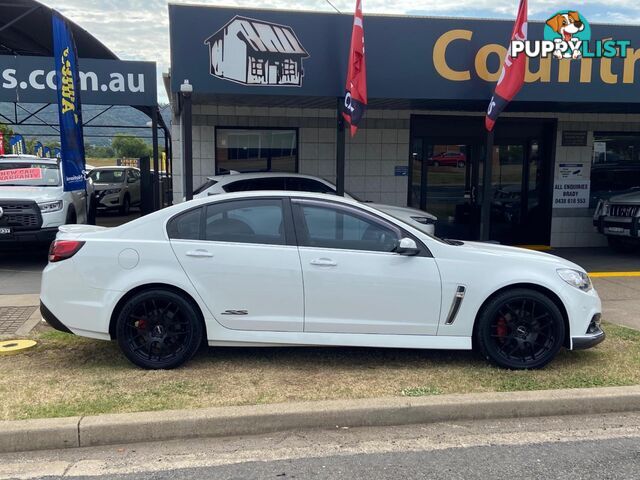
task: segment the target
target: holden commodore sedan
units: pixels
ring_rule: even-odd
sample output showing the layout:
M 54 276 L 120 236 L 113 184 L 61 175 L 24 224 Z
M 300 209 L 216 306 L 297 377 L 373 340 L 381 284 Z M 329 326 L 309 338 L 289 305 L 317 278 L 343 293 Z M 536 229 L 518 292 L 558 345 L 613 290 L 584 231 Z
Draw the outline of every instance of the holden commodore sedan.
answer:
M 124 355 L 137 366 L 149 369 L 177 368 L 192 357 L 205 340 L 211 346 L 251 346 L 316 345 L 468 350 L 476 349 L 489 361 L 509 369 L 532 369 L 546 366 L 562 348 L 581 349 L 596 345 L 605 338 L 600 326 L 601 302 L 583 268 L 553 255 L 492 244 L 440 240 L 399 219 L 353 200 L 313 193 L 260 191 L 224 194 L 176 205 L 115 228 L 78 225 L 62 227 L 51 248 L 42 283 L 41 304 L 42 317 L 54 328 L 86 337 L 117 341 Z

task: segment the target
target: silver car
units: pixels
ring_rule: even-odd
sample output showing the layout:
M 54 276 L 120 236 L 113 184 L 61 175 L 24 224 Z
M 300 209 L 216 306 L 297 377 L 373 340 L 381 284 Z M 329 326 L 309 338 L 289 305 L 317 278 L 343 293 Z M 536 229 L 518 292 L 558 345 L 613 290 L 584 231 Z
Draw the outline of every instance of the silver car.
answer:
M 637 250 L 640 246 L 640 189 L 612 197 L 608 200 L 600 200 L 597 206 L 594 216 L 594 224 L 600 233 L 606 235 L 610 246 L 615 249 L 620 251 L 629 252 Z
M 98 209 L 118 209 L 121 215 L 128 215 L 131 207 L 140 205 L 141 197 L 141 178 L 139 169 L 131 167 L 97 167 L 90 171 L 89 176 L 93 181 L 95 187 L 96 197 L 98 204 Z
M 259 173 L 246 173 L 230 172 L 230 174 L 208 177 L 207 181 L 194 191 L 194 198 L 204 198 L 211 195 L 233 192 L 263 190 L 290 191 L 298 191 L 336 195 L 336 186 L 322 178 L 306 175 L 290 173 L 265 172 Z M 344 197 L 365 203 L 372 207 L 407 223 L 430 235 L 434 235 L 437 218 L 433 215 L 417 209 L 366 202 L 346 192 Z

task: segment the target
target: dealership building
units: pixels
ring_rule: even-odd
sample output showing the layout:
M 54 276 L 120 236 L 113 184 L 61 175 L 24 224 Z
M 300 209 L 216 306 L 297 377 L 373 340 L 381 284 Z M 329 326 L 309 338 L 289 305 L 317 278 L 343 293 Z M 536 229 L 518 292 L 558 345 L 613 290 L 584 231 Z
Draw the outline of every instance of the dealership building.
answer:
M 607 240 L 593 229 L 592 216 L 598 200 L 640 185 L 640 91 L 636 78 L 640 56 L 640 27 L 602 24 L 589 26 L 592 39 L 618 39 L 630 42 L 625 57 L 568 59 L 530 58 L 524 88 L 496 123 L 490 182 L 482 181 L 487 148 L 483 116 L 499 75 L 514 21 L 476 19 L 365 15 L 365 28 L 369 107 L 356 136 L 345 138 L 345 190 L 364 200 L 420 208 L 438 216 L 437 233 L 448 238 L 479 239 L 483 217 L 491 240 L 509 244 L 561 247 L 603 246 Z M 245 172 L 266 171 L 303 173 L 336 182 L 337 110 L 343 95 L 353 16 L 344 14 L 173 5 L 169 5 L 171 45 L 171 70 L 164 80 L 173 108 L 174 199 L 181 200 L 184 195 L 184 126 L 191 123 L 194 186 L 205 183 L 206 177 L 231 170 Z M 186 122 L 181 85 L 187 80 L 192 87 L 192 117 Z M 544 22 L 529 23 L 529 39 L 544 39 Z M 482 198 L 490 197 L 490 214 L 481 215 Z

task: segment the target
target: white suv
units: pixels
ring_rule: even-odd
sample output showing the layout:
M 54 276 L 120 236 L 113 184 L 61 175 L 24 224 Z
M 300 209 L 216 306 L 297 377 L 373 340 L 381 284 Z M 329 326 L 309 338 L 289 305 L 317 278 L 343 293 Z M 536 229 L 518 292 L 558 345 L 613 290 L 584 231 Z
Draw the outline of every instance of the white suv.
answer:
M 224 193 L 261 190 L 282 191 L 296 191 L 336 195 L 336 186 L 321 178 L 302 174 L 270 172 L 258 173 L 240 173 L 233 171 L 228 174 L 208 177 L 206 182 L 194 191 L 194 199 Z M 438 218 L 433 215 L 413 208 L 379 204 L 364 201 L 347 192 L 344 197 L 362 202 L 376 209 L 410 224 L 431 236 L 435 234 L 435 224 Z
M 64 192 L 62 182 L 63 172 L 60 160 L 26 155 L 2 155 L 0 159 L 0 245 L 18 242 L 51 242 L 55 237 L 59 226 L 64 224 L 93 223 L 95 216 L 95 205 L 92 182 L 87 179 L 87 190 Z

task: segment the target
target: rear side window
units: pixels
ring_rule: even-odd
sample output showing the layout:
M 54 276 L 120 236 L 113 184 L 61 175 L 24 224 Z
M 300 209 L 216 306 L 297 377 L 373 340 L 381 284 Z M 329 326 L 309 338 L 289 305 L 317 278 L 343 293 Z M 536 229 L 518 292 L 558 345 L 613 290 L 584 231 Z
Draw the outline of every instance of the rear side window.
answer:
M 285 179 L 281 177 L 271 177 L 269 178 L 260 178 L 236 181 L 224 186 L 224 190 L 227 192 L 255 191 L 270 190 L 285 190 Z
M 335 192 L 332 188 L 325 184 L 321 182 L 312 179 L 296 177 L 290 177 L 286 179 L 286 184 L 287 190 L 294 191 L 309 192 L 320 193 L 335 194 Z
M 200 186 L 194 191 L 194 195 L 201 193 L 209 188 L 213 186 L 218 182 L 214 180 L 209 180 Z
M 205 225 L 205 240 L 211 241 L 279 245 L 286 245 L 283 210 L 283 202 L 279 199 L 258 199 L 254 200 L 243 200 L 211 204 L 207 207 Z
M 200 239 L 202 208 L 197 208 L 183 213 L 170 220 L 167 229 L 169 238 L 173 239 L 196 240 Z

